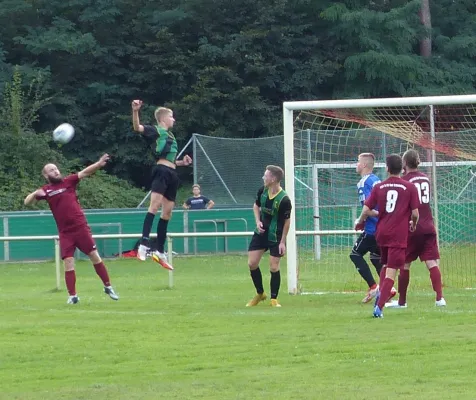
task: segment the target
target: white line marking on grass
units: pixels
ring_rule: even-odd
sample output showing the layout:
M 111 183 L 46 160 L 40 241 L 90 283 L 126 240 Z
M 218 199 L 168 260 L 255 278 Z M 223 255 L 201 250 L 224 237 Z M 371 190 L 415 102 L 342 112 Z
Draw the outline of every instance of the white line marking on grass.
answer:
M 39 312 L 45 312 L 58 313 L 58 312 L 74 310 L 73 312 L 83 313 L 106 314 L 134 315 L 164 315 L 168 312 L 160 311 L 132 311 L 110 310 L 95 310 L 80 308 L 82 304 L 78 305 L 69 305 L 65 308 L 51 309 L 44 309 L 28 307 L 21 307 L 17 309 L 23 310 Z

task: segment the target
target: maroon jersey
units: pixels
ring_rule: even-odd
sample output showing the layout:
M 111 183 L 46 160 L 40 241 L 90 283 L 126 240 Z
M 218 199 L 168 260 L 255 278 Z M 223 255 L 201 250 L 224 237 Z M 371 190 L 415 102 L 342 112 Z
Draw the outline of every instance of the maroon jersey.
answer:
M 414 185 L 398 177 L 390 177 L 384 181 L 375 185 L 369 198 L 365 201 L 365 205 L 371 209 L 376 209 L 378 206 L 379 214 L 376 231 L 376 237 L 378 245 L 382 247 L 406 248 L 409 229 L 409 223 L 411 215 L 411 211 L 418 208 L 420 204 L 417 189 Z
M 78 228 L 87 225 L 87 221 L 78 201 L 76 191 L 76 187 L 79 181 L 77 173 L 64 178 L 62 182 L 52 184 L 50 183 L 42 187 L 45 193 L 45 196 L 37 196 L 36 200 L 46 200 L 48 203 L 53 215 L 60 233 L 71 232 Z
M 419 171 L 407 173 L 401 178 L 412 183 L 416 186 L 418 193 L 420 202 L 419 211 L 419 221 L 415 232 L 409 234 L 418 234 L 422 235 L 429 234 L 436 234 L 436 231 L 432 215 L 430 204 L 430 196 L 431 190 L 430 181 L 427 175 Z

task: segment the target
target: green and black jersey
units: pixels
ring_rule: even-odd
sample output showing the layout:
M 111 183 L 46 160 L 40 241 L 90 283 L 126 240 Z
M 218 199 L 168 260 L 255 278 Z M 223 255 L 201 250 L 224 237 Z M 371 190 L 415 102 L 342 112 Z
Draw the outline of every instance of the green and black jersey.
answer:
M 281 241 L 285 221 L 290 218 L 292 206 L 289 198 L 285 191 L 281 189 L 277 194 L 271 197 L 267 188 L 263 187 L 258 191 L 255 203 L 260 209 L 260 220 L 263 224 L 263 228 L 265 229 L 265 234 L 267 234 L 269 242 L 277 242 Z M 260 232 L 256 229 L 256 233 Z
M 146 139 L 155 141 L 155 156 L 156 160 L 165 159 L 173 163 L 175 163 L 178 151 L 177 141 L 172 133 L 163 128 L 158 125 L 154 126 L 148 125 L 144 125 L 144 131 L 142 134 Z

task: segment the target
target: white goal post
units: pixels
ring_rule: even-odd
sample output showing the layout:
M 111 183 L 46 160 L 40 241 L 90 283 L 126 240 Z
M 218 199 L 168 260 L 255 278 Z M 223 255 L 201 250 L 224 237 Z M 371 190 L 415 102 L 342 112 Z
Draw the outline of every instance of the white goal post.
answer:
M 329 130 L 328 134 L 332 134 L 336 129 L 350 129 L 364 121 L 369 111 L 384 111 L 388 112 L 389 118 L 384 118 L 377 112 L 372 115 L 372 124 L 364 125 L 382 133 L 383 136 L 387 135 L 400 137 L 397 131 L 402 130 L 401 140 L 408 142 L 410 147 L 416 144 L 422 148 L 426 149 L 431 156 L 428 162 L 422 165 L 430 166 L 432 171 L 433 196 L 435 219 L 438 220 L 438 206 L 436 184 L 437 166 L 446 161 L 452 166 L 459 160 L 465 165 L 469 166 L 474 165 L 474 145 L 469 145 L 469 151 L 458 148 L 458 152 L 450 152 L 451 145 L 446 144 L 442 145 L 444 156 L 440 162 L 437 161 L 437 151 L 435 151 L 435 141 L 439 139 L 435 134 L 434 107 L 441 106 L 464 105 L 476 105 L 476 95 L 467 95 L 369 99 L 311 101 L 296 101 L 283 103 L 283 113 L 285 188 L 293 205 L 287 243 L 287 273 L 288 293 L 293 294 L 300 293 L 299 280 L 298 236 L 307 235 L 318 237 L 323 233 L 315 228 L 320 224 L 314 224 L 315 231 L 297 232 L 296 225 L 296 176 L 295 137 L 297 129 L 295 112 L 327 110 L 336 111 L 328 114 L 333 123 L 337 121 Z M 388 111 L 401 110 L 402 116 L 406 116 L 403 111 L 407 111 L 412 108 L 424 107 L 428 108 L 430 116 L 428 120 L 427 128 L 421 128 L 418 124 L 408 120 L 399 120 L 399 115 Z M 466 129 L 473 130 L 476 126 L 476 114 L 468 115 L 461 113 L 454 114 L 463 121 Z M 355 154 L 353 160 L 342 160 L 341 164 L 344 169 L 359 155 Z M 363 110 L 364 118 L 355 117 L 352 110 Z M 422 136 L 428 134 L 427 146 L 421 147 L 423 142 Z M 342 110 L 351 110 L 352 118 L 346 119 L 346 115 Z M 348 235 L 356 235 L 355 231 L 351 230 L 345 231 L 339 230 Z M 320 168 L 337 168 L 329 166 L 326 161 Z M 473 180 L 471 176 L 465 187 Z M 309 204 L 310 207 L 316 208 L 316 204 Z M 320 130 L 321 134 L 326 135 L 325 130 Z M 417 135 L 419 141 L 412 141 Z M 320 251 L 317 246 L 314 251 Z M 315 171 L 312 176 L 315 180 Z M 455 146 L 461 145 L 455 142 Z

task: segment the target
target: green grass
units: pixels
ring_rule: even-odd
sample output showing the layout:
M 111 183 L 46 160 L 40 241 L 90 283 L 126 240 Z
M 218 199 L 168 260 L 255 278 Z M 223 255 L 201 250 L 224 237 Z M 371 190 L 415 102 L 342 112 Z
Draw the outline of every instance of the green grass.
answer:
M 89 399 L 339 399 L 397 398 L 412 399 L 472 399 L 476 390 L 474 375 L 475 332 L 476 324 L 474 303 L 476 291 L 449 289 L 444 293 L 449 305 L 444 309 L 435 309 L 433 294 L 427 290 L 410 291 L 407 310 L 386 310 L 384 320 L 371 319 L 372 306 L 359 304 L 364 292 L 310 296 L 288 296 L 284 281 L 281 296 L 282 309 L 273 309 L 266 303 L 250 309 L 243 306 L 254 293 L 244 256 L 215 257 L 175 258 L 175 288 L 167 289 L 168 274 L 151 262 L 141 263 L 134 260 L 111 261 L 107 262 L 114 285 L 122 299 L 115 303 L 101 293 L 102 287 L 91 266 L 84 261 L 77 264 L 78 290 L 82 301 L 77 305 L 66 305 L 67 292 L 53 290 L 55 280 L 53 263 L 0 265 L 0 399 Z M 266 287 L 270 279 L 264 264 L 262 268 Z

